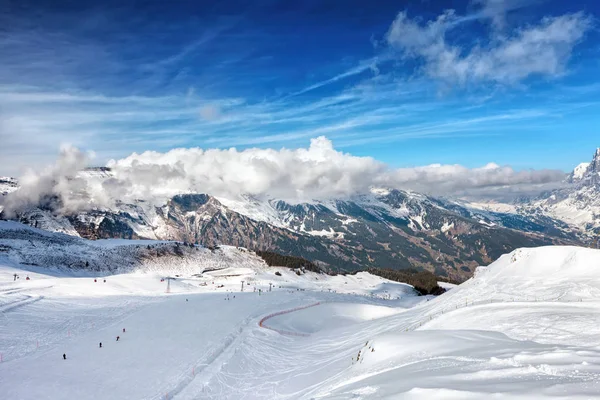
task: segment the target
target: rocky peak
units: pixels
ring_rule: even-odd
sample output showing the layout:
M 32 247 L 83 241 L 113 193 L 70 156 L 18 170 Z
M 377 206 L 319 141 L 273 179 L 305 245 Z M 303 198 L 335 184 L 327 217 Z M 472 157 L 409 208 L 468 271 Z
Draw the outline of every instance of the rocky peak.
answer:
M 600 148 L 597 148 L 594 156 L 593 159 L 588 168 L 588 173 L 592 173 L 596 174 L 600 173 Z
M 585 175 L 590 164 L 589 162 L 583 162 L 585 163 L 581 163 L 576 167 L 574 169 L 569 176 L 568 181 L 571 183 L 575 183 L 582 180 Z
M 568 181 L 570 183 L 580 183 L 584 185 L 595 185 L 600 184 L 600 148 L 596 149 L 596 150 L 591 162 L 582 163 L 577 166 L 572 172 L 569 176 Z
M 182 212 L 191 212 L 196 211 L 209 203 L 220 205 L 218 201 L 212 197 L 206 194 L 181 194 L 173 197 L 170 202 L 170 205 L 178 207 Z

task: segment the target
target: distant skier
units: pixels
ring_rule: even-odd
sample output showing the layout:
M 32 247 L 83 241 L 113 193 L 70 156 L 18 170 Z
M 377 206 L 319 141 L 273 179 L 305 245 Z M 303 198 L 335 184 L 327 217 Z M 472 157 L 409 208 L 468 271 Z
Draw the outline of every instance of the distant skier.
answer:
M 63 354 L 63 359 L 66 360 L 66 354 Z
M 124 327 L 122 331 L 124 334 L 126 331 Z
M 121 337 L 117 336 L 116 339 L 116 341 L 119 341 L 119 338 Z
M 99 344 L 99 348 L 102 348 L 102 344 L 101 341 Z

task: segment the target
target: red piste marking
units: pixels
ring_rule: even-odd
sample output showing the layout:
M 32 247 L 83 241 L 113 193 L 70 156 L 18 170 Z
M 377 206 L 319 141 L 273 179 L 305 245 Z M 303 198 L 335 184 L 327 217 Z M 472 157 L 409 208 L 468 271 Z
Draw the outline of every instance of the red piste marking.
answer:
M 285 314 L 290 313 L 301 310 L 317 306 L 321 304 L 321 301 L 313 304 L 282 311 L 270 314 L 264 317 L 259 321 L 258 325 L 263 328 L 271 330 L 285 335 L 306 337 L 310 335 L 306 333 L 293 332 L 281 330 L 264 325 L 264 322 L 274 317 Z

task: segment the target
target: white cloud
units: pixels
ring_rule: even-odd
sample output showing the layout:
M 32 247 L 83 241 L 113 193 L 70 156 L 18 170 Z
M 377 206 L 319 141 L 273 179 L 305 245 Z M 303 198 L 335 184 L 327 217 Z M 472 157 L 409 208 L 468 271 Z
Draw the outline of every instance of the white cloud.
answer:
M 564 73 L 574 47 L 581 40 L 592 25 L 591 19 L 583 13 L 568 14 L 556 17 L 544 17 L 538 24 L 517 29 L 507 35 L 492 33 L 485 44 L 480 43 L 469 46 L 451 43 L 447 34 L 456 27 L 471 19 L 457 16 L 452 9 L 440 15 L 436 19 L 423 24 L 417 19 L 410 19 L 405 12 L 400 12 L 392 24 L 387 34 L 387 42 L 393 48 L 399 51 L 405 59 L 414 59 L 422 62 L 422 69 L 425 74 L 446 84 L 463 86 L 474 83 L 515 84 L 533 75 L 545 76 L 552 78 L 560 76 Z M 506 3 L 487 0 L 483 12 L 497 24 L 500 10 L 505 10 Z
M 480 192 L 490 193 L 490 189 L 495 189 L 502 193 L 509 191 L 530 190 L 533 185 L 541 185 L 551 183 L 556 184 L 564 179 L 565 174 L 559 171 L 551 170 L 534 170 L 516 171 L 510 167 L 506 166 L 501 167 L 494 163 L 489 163 L 483 167 L 470 169 L 460 165 L 441 165 L 437 164 L 421 167 L 397 169 L 391 173 L 391 180 L 398 187 L 409 187 L 414 190 L 423 192 L 449 195 L 466 194 L 476 195 Z
M 38 203 L 46 195 L 59 196 L 63 210 L 79 210 L 84 204 L 111 207 L 117 200 L 126 201 L 141 199 L 160 204 L 170 197 L 182 193 L 204 193 L 224 197 L 233 197 L 243 194 L 258 196 L 266 195 L 290 201 L 305 201 L 313 199 L 342 198 L 367 192 L 372 186 L 414 190 L 439 195 L 474 193 L 480 190 L 500 189 L 505 192 L 521 188 L 531 189 L 531 185 L 554 184 L 564 179 L 565 174 L 559 171 L 516 171 L 511 168 L 488 164 L 480 168 L 471 169 L 458 165 L 432 165 L 421 167 L 394 169 L 370 157 L 359 157 L 336 150 L 328 138 L 320 137 L 311 140 L 310 148 L 290 149 L 250 149 L 239 151 L 234 148 L 223 150 L 219 149 L 181 148 L 162 153 L 151 151 L 108 162 L 115 176 L 99 184 L 72 177 L 74 171 L 81 169 L 86 158 L 84 154 L 72 148 L 64 149 L 56 165 L 38 174 L 29 173 L 22 181 L 23 189 L 5 197 L 7 210 L 13 210 L 25 205 Z
M 506 17 L 509 12 L 519 10 L 539 1 L 541 0 L 473 0 L 473 4 L 480 7 L 479 11 L 475 14 L 475 17 L 487 19 L 491 20 L 492 24 L 495 29 L 503 29 L 506 25 Z
M 83 169 L 93 157 L 93 153 L 85 153 L 69 145 L 62 145 L 58 160 L 52 165 L 39 171 L 30 169 L 19 179 L 20 189 L 1 199 L 2 208 L 10 215 L 12 211 L 31 206 L 52 203 L 52 207 L 59 212 L 70 212 L 88 208 L 93 202 L 88 193 L 86 181 L 75 177 L 76 172 Z

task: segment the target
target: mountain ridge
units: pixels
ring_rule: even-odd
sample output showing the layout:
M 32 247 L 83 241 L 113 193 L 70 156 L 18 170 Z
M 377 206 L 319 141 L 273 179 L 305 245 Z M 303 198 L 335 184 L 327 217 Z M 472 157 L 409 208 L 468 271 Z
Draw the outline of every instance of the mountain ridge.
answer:
M 570 185 L 534 199 L 522 199 L 500 207 L 389 188 L 371 188 L 369 192 L 336 199 L 313 200 L 309 202 L 291 202 L 267 196 L 240 195 L 236 197 L 213 196 L 207 193 L 182 193 L 162 199 L 139 199 L 127 202 L 118 200 L 110 207 L 92 207 L 65 213 L 60 195 L 48 194 L 39 203 L 23 208 L 12 218 L 35 227 L 90 239 L 122 238 L 129 239 L 176 240 L 211 246 L 224 244 L 303 257 L 325 268 L 349 271 L 368 268 L 424 269 L 452 279 L 463 280 L 471 275 L 477 266 L 489 263 L 515 248 L 555 244 L 584 244 L 589 238 L 586 224 L 582 227 L 558 213 L 551 212 L 551 204 L 558 204 L 572 198 L 596 200 L 594 196 L 599 191 L 600 153 L 598 148 L 591 162 L 579 164 L 567 179 Z M 95 185 L 110 184 L 114 172 L 108 167 L 94 167 L 77 173 L 77 178 Z M 3 197 L 18 190 L 18 182 L 13 179 L 2 179 Z M 578 204 L 584 211 L 587 205 Z
M 178 240 L 210 246 L 223 244 L 278 252 L 289 255 L 300 256 L 332 270 L 356 270 L 375 267 L 399 269 L 420 268 L 454 279 L 462 280 L 468 277 L 477 266 L 488 263 L 514 247 L 533 246 L 556 243 L 574 243 L 576 239 L 563 231 L 542 232 L 545 226 L 530 222 L 528 227 L 523 219 L 520 223 L 527 233 L 502 226 L 503 215 L 474 213 L 458 205 L 408 192 L 390 190 L 377 194 L 363 195 L 350 200 L 330 200 L 323 202 L 292 204 L 280 200 L 252 201 L 254 207 L 267 212 L 267 217 L 251 216 L 240 213 L 240 206 L 232 208 L 225 205 L 216 197 L 205 194 L 184 194 L 175 196 L 159 207 L 142 201 L 132 204 L 119 204 L 115 210 L 97 209 L 64 216 L 55 215 L 51 209 L 34 208 L 18 214 L 18 220 L 32 226 L 91 239 L 121 238 L 130 239 Z

